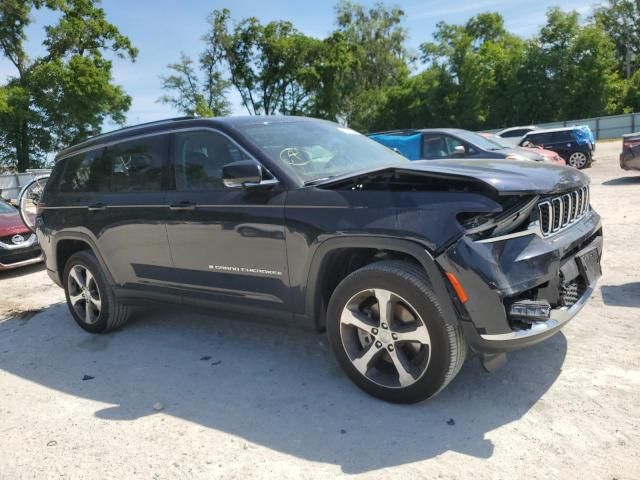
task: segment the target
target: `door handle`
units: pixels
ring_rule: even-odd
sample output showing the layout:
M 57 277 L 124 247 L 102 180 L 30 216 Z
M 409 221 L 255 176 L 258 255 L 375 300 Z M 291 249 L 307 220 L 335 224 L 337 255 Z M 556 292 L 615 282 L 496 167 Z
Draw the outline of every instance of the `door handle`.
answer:
M 186 202 L 181 202 L 177 204 L 173 204 L 169 205 L 169 209 L 173 211 L 186 211 L 195 210 L 196 206 L 195 204 L 191 202 L 185 201 Z
M 90 205 L 87 207 L 89 211 L 103 211 L 106 209 L 106 205 L 105 205 L 102 203 L 98 203 Z

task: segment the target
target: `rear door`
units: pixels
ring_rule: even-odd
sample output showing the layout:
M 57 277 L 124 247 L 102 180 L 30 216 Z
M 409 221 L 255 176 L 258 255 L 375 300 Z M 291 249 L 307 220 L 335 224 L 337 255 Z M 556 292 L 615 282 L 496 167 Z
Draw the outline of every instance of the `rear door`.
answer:
M 285 246 L 284 217 L 285 192 L 278 186 L 269 190 L 228 189 L 222 183 L 222 169 L 226 164 L 251 158 L 237 144 L 220 132 L 209 130 L 189 130 L 175 133 L 172 138 L 172 155 L 176 189 L 168 194 L 169 212 L 168 235 L 176 270 L 176 281 L 183 287 L 184 301 L 188 304 L 260 309 L 271 313 L 290 312 L 290 296 Z
M 102 227 L 98 234 L 98 244 L 115 277 L 122 286 L 142 291 L 152 289 L 170 294 L 169 283 L 172 279 L 172 262 L 166 230 L 167 214 L 166 202 L 168 175 L 169 134 L 158 134 L 120 142 L 106 148 L 103 154 L 103 166 L 109 179 L 109 189 L 101 193 L 89 207 L 89 216 Z

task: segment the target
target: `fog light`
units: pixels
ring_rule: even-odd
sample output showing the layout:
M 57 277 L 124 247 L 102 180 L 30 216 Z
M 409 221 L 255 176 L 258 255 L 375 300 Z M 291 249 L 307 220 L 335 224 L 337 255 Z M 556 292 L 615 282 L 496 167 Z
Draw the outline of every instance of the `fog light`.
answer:
M 519 301 L 512 304 L 509 309 L 509 317 L 525 322 L 542 321 L 548 320 L 550 316 L 551 306 L 547 301 L 540 301 L 522 300 L 524 301 Z

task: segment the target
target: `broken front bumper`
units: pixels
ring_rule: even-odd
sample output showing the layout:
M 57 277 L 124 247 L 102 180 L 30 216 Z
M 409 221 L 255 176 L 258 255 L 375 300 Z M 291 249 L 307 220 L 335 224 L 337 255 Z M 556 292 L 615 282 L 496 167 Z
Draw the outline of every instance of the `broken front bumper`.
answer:
M 523 235 L 486 242 L 476 242 L 465 236 L 437 259 L 442 268 L 455 274 L 468 295 L 468 301 L 463 305 L 458 303 L 457 308 L 469 345 L 474 351 L 491 354 L 503 352 L 535 344 L 555 334 L 582 309 L 592 294 L 599 275 L 586 273 L 578 268 L 576 259 L 588 251 L 593 251 L 597 256 L 598 264 L 602 253 L 602 238 L 600 217 L 591 209 L 584 218 L 565 230 L 547 238 L 536 234 Z M 512 302 L 520 300 L 547 300 L 552 307 L 548 320 L 525 323 L 516 321 L 508 315 L 508 307 Z M 567 285 L 573 286 L 570 296 L 566 296 Z

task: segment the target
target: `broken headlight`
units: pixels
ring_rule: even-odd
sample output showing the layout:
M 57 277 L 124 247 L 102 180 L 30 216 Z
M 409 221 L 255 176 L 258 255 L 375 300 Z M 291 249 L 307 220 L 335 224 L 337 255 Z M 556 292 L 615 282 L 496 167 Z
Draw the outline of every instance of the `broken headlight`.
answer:
M 480 238 L 495 237 L 508 234 L 514 231 L 528 220 L 538 201 L 539 197 L 535 196 L 508 198 L 502 203 L 502 211 L 493 213 L 462 213 L 458 214 L 457 219 L 467 234 L 475 238 Z

